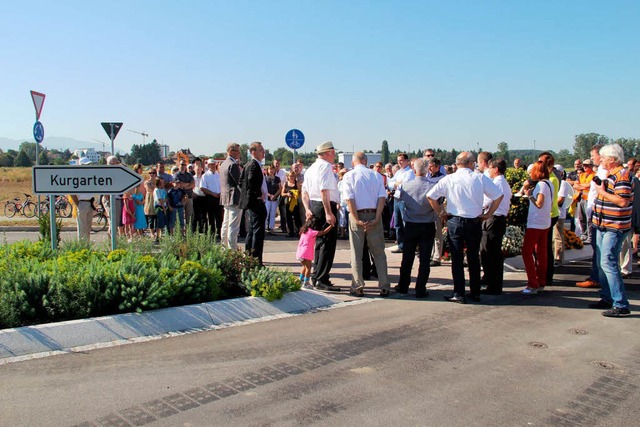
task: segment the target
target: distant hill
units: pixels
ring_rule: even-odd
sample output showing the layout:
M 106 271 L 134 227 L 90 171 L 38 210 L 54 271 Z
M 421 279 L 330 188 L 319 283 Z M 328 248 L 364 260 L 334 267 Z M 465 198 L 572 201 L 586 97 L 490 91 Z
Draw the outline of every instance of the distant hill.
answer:
M 74 151 L 75 149 L 91 147 L 102 150 L 102 144 L 95 142 L 84 141 L 66 137 L 45 137 L 42 145 L 48 149 L 66 150 L 67 149 Z M 17 150 L 22 142 L 34 142 L 33 137 L 21 139 L 12 139 L 0 137 L 0 147 L 4 150 L 12 149 Z

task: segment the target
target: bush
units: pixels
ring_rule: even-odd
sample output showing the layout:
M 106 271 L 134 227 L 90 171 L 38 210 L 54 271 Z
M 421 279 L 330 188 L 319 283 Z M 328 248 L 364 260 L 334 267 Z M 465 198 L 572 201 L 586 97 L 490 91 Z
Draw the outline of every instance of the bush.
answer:
M 525 226 L 526 224 L 528 214 L 529 200 L 525 197 L 517 197 L 513 196 L 511 199 L 511 204 L 509 212 L 507 216 L 507 224 L 515 226 Z M 529 176 L 526 171 L 522 169 L 508 168 L 505 174 L 505 178 L 511 188 L 513 194 L 517 193 L 520 189 L 525 181 Z
M 178 234 L 166 239 L 161 253 L 145 240 L 128 244 L 123 243 L 123 248 L 110 252 L 83 242 L 64 242 L 57 252 L 52 251 L 47 241 L 23 242 L 0 245 L 0 328 L 13 327 L 45 322 L 74 319 L 128 312 L 139 312 L 146 310 L 215 300 L 226 297 L 251 295 L 262 296 L 270 300 L 282 297 L 285 292 L 299 289 L 299 283 L 292 274 L 265 268 L 258 268 L 258 260 L 238 251 L 227 250 L 212 242 L 209 237 L 187 234 L 185 239 Z

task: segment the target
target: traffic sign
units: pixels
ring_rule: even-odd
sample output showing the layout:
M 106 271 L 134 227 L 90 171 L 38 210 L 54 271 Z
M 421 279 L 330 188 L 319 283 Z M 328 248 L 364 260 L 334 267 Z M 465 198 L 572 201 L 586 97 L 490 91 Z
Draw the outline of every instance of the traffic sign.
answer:
M 33 166 L 33 192 L 37 194 L 121 194 L 138 185 L 143 181 L 142 177 L 125 166 L 121 165 L 53 166 Z
M 43 105 L 46 95 L 42 93 L 40 93 L 32 90 L 30 91 L 36 112 L 36 117 L 37 121 L 39 121 L 43 106 Z
M 102 122 L 101 124 L 103 128 L 109 137 L 111 141 L 115 140 L 115 139 L 123 124 L 122 122 Z
M 296 129 L 292 129 L 285 135 L 285 141 L 288 147 L 294 149 L 300 149 L 303 145 L 305 140 L 304 135 L 300 130 Z
M 40 121 L 36 121 L 33 128 L 33 135 L 35 140 L 38 144 L 42 143 L 42 142 L 44 138 L 44 128 L 41 122 Z

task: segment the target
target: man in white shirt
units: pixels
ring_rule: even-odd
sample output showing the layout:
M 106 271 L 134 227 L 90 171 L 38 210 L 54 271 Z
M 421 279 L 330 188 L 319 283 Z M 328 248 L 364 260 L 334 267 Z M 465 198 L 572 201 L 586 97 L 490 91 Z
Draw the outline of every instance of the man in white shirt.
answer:
M 483 221 L 482 226 L 482 237 L 480 245 L 480 255 L 486 289 L 481 290 L 481 293 L 492 295 L 501 295 L 503 286 L 503 265 L 502 242 L 506 229 L 506 218 L 509 212 L 512 193 L 511 189 L 504 176 L 507 166 L 506 162 L 503 158 L 489 160 L 483 172 L 489 176 L 493 182 L 501 191 L 503 197 L 498 207 L 492 216 Z M 493 201 L 489 197 L 485 196 L 483 204 L 486 211 Z
M 351 267 L 353 276 L 350 293 L 355 296 L 363 296 L 365 284 L 363 277 L 363 248 L 366 240 L 369 250 L 373 256 L 378 276 L 378 284 L 381 296 L 385 297 L 389 295 L 390 284 L 387 275 L 387 262 L 384 250 L 384 233 L 381 220 L 386 198 L 386 194 L 381 175 L 367 167 L 367 156 L 362 152 L 355 152 L 352 161 L 353 169 L 345 174 L 342 181 L 342 196 L 347 202 L 350 217 L 349 236 L 351 252 Z
M 333 165 L 336 155 L 332 142 L 326 142 L 316 147 L 317 158 L 313 165 L 309 167 L 305 173 L 302 189 L 302 199 L 306 214 L 306 219 L 314 218 L 313 225 L 314 230 L 324 230 L 329 223 L 334 227 L 326 234 L 317 238 L 315 248 L 314 266 L 311 278 L 316 289 L 335 291 L 340 290 L 330 282 L 330 271 L 332 267 L 335 254 L 338 233 L 336 216 L 338 211 L 339 195 L 336 177 L 333 172 Z
M 428 163 L 428 172 L 426 176 L 428 181 L 433 184 L 435 184 L 441 180 L 446 174 L 440 160 L 435 158 L 433 150 L 429 150 L 425 153 L 424 158 Z M 435 221 L 435 226 L 436 228 L 435 235 L 431 257 L 430 266 L 433 267 L 441 265 L 441 261 L 443 245 L 443 220 L 438 217 Z M 439 201 L 444 203 L 444 198 Z
M 457 172 L 446 176 L 433 187 L 427 195 L 430 203 L 436 213 L 447 218 L 448 237 L 451 249 L 452 273 L 454 284 L 454 291 L 451 296 L 446 296 L 445 300 L 458 303 L 465 303 L 464 250 L 465 242 L 467 249 L 467 259 L 469 267 L 470 297 L 473 301 L 480 301 L 480 270 L 479 249 L 482 232 L 482 221 L 492 217 L 504 197 L 501 191 L 487 176 L 473 172 L 475 157 L 469 152 L 461 152 L 456 159 Z M 445 197 L 447 201 L 447 213 L 438 202 L 439 197 Z M 492 200 L 488 210 L 483 213 L 485 195 Z
M 217 170 L 218 166 L 215 160 L 211 158 L 206 161 L 207 170 L 202 177 L 200 184 L 200 189 L 205 195 L 205 206 L 209 229 L 211 233 L 216 233 L 216 235 L 220 236 L 223 217 L 223 210 L 220 201 L 220 195 L 221 189 L 220 180 L 220 176 Z
M 389 249 L 393 253 L 402 253 L 404 244 L 404 219 L 403 215 L 404 209 L 404 203 L 400 199 L 400 191 L 403 182 L 408 182 L 414 179 L 415 175 L 410 166 L 408 155 L 405 153 L 400 153 L 397 157 L 397 161 L 400 168 L 395 174 L 393 178 L 393 182 L 388 184 L 390 189 L 394 191 L 394 206 L 393 210 L 394 220 L 394 226 L 396 230 L 396 238 L 397 244 Z

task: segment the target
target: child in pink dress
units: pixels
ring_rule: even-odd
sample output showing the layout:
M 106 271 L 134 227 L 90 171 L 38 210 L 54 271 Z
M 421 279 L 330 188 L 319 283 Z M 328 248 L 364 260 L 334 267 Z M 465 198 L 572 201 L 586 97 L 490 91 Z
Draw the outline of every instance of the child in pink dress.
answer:
M 136 220 L 135 213 L 135 205 L 132 196 L 132 192 L 128 192 L 123 195 L 123 200 L 122 223 L 125 230 L 125 234 L 128 238 L 128 242 L 131 242 L 133 238 L 133 226 Z
M 334 226 L 330 225 L 322 231 L 318 231 L 311 228 L 312 225 L 315 220 L 315 217 L 310 217 L 300 229 L 300 238 L 296 254 L 296 258 L 302 263 L 302 270 L 300 274 L 300 279 L 304 288 L 309 289 L 314 289 L 310 282 L 311 264 L 314 257 L 316 237 L 325 235 Z

